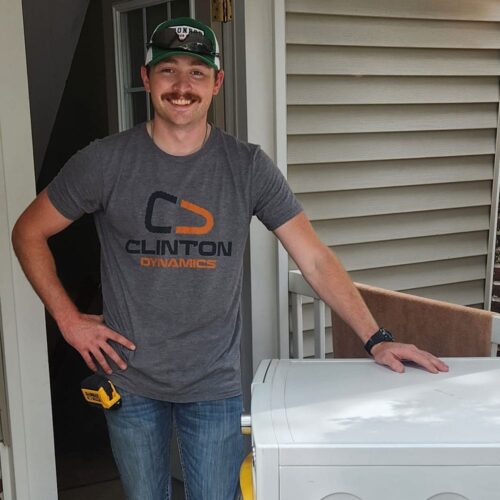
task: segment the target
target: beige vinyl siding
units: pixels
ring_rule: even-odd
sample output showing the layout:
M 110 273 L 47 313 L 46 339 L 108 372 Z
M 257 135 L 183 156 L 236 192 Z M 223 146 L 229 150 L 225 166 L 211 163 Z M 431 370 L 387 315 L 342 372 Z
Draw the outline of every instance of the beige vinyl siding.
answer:
M 489 230 L 489 206 L 484 206 L 448 209 L 430 211 L 426 210 L 423 218 L 421 212 L 415 212 L 384 215 L 374 215 L 314 221 L 313 226 L 324 243 L 330 246 L 340 246 L 358 243 L 373 242 L 379 242 L 429 236 L 453 234 L 462 234 L 470 232 Z M 390 232 L 386 230 L 390 226 Z
M 296 106 L 288 106 L 288 135 L 294 135 L 373 132 L 412 131 L 485 129 L 495 129 L 497 125 L 497 105 L 493 103 L 477 103 L 472 104 L 446 104 L 418 105 L 414 104 L 400 105 L 346 105 L 330 106 L 326 105 Z
M 481 76 L 498 75 L 500 66 L 500 59 L 497 52 L 492 50 L 434 49 L 419 49 L 367 47 L 347 47 L 337 46 L 333 52 L 329 46 L 311 46 L 289 45 L 287 49 L 288 54 L 287 67 L 291 74 L 302 75 L 341 75 L 346 74 L 362 76 L 368 74 L 372 75 L 419 76 Z
M 342 217 L 355 217 L 420 211 L 422 219 L 426 217 L 425 211 L 431 210 L 483 205 L 489 205 L 491 201 L 491 181 L 448 184 L 405 186 L 403 187 L 340 191 L 333 196 L 328 192 L 301 194 L 297 196 L 310 218 L 314 221 Z M 390 233 L 391 229 L 390 222 L 385 231 Z
M 403 3 L 396 0 L 286 0 L 287 135 L 288 180 L 322 240 L 336 251 L 355 280 L 467 305 L 489 303 L 485 291 L 497 144 L 500 61 L 500 2 L 493 0 L 409 0 Z M 305 328 L 312 328 L 312 305 L 306 305 L 304 313 Z
M 319 163 L 335 161 L 362 161 L 410 158 L 441 157 L 486 154 L 495 154 L 496 129 L 481 130 L 462 130 L 446 131 L 392 132 L 372 134 L 362 133 L 358 134 L 300 135 L 288 136 L 288 164 L 313 163 Z
M 294 13 L 360 16 L 390 18 L 396 18 L 447 20 L 484 21 L 500 21 L 500 3 L 496 0 L 404 0 L 379 0 L 375 2 L 371 0 L 286 0 L 286 8 L 288 13 Z
M 331 25 L 333 16 L 329 15 L 294 13 L 290 12 L 287 18 L 287 42 L 290 44 L 338 46 L 388 47 L 443 48 L 484 49 L 500 48 L 500 42 L 496 25 L 492 23 L 478 22 L 466 22 L 392 18 L 378 18 L 344 15 L 335 17 L 335 30 Z
M 343 190 L 383 187 L 405 186 L 416 184 L 422 185 L 472 181 L 491 180 L 493 173 L 492 163 L 493 155 L 482 156 L 468 156 L 448 158 L 403 159 L 383 161 L 322 163 L 290 165 L 288 170 L 290 178 L 290 184 L 296 193 L 302 193 L 321 192 L 327 190 Z
M 498 77 L 440 77 L 378 76 L 362 75 L 358 76 L 344 75 L 331 76 L 323 75 L 295 75 L 289 74 L 287 78 L 287 101 L 289 105 L 370 104 L 410 104 L 473 103 L 498 102 L 499 96 Z

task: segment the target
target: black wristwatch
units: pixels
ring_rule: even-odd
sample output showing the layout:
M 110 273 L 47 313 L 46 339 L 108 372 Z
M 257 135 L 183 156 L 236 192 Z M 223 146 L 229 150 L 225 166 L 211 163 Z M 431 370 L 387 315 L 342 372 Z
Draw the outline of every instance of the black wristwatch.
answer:
M 372 356 L 371 352 L 372 348 L 376 345 L 383 342 L 394 342 L 394 338 L 392 334 L 387 330 L 382 327 L 376 332 L 375 332 L 365 344 L 364 347 L 368 354 Z

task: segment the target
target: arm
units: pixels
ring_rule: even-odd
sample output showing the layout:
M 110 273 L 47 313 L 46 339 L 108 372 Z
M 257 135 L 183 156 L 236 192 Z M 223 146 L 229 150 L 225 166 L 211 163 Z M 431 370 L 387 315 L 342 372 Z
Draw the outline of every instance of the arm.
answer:
M 47 242 L 50 237 L 66 228 L 72 221 L 63 216 L 53 205 L 49 199 L 45 189 L 38 196 L 24 212 L 15 224 L 12 234 L 13 246 L 23 270 L 34 289 L 56 322 L 65 340 L 79 352 L 91 370 L 97 370 L 93 357 L 108 374 L 112 371 L 103 353 L 107 354 L 120 368 L 125 369 L 126 365 L 107 341 L 112 340 L 119 343 L 130 349 L 135 348 L 130 341 L 104 325 L 102 316 L 88 315 L 80 313 L 63 287 L 57 275 L 54 259 Z
M 361 297 L 349 276 L 334 253 L 320 241 L 303 211 L 274 231 L 289 254 L 299 267 L 305 279 L 321 298 L 350 325 L 364 344 L 377 331 L 379 327 Z M 447 366 L 436 357 L 409 344 L 383 342 L 373 347 L 372 353 L 376 362 L 386 365 L 398 372 L 404 372 L 403 360 L 413 361 L 424 367 L 431 372 L 447 371 Z

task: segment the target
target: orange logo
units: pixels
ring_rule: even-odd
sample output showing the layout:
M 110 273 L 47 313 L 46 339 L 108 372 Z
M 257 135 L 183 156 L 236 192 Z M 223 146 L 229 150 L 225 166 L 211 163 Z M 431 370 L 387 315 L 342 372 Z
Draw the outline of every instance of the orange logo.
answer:
M 213 227 L 214 223 L 213 215 L 206 209 L 188 201 L 184 200 L 165 192 L 157 191 L 152 194 L 149 198 L 146 211 L 145 222 L 146 227 L 150 232 L 167 234 L 172 233 L 172 226 L 162 226 L 154 225 L 152 221 L 156 201 L 160 199 L 164 200 L 179 206 L 184 209 L 195 214 L 203 219 L 204 224 L 195 226 L 176 226 L 173 231 L 177 234 L 182 234 L 201 235 L 209 233 Z

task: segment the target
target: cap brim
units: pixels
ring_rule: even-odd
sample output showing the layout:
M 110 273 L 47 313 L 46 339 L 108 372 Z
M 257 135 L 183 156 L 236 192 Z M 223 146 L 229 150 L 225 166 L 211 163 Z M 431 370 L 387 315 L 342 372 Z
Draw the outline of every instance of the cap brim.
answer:
M 163 60 L 176 55 L 179 55 L 195 57 L 216 70 L 220 69 L 214 61 L 208 57 L 200 54 L 186 51 L 167 50 L 163 51 L 156 49 L 158 53 L 147 65 L 148 66 L 154 65 L 158 63 Z

